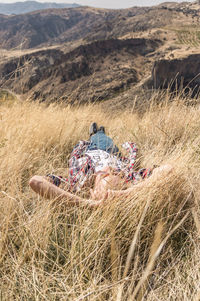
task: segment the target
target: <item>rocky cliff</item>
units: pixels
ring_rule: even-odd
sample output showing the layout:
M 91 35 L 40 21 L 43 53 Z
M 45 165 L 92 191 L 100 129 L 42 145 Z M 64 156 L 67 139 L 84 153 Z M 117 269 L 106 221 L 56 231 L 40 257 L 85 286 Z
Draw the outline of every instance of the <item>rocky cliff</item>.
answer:
M 80 102 L 95 101 L 112 97 L 118 93 L 123 89 L 127 89 L 130 84 L 138 83 L 144 75 L 145 69 L 145 55 L 149 54 L 155 51 L 161 44 L 160 40 L 138 39 L 131 39 L 123 40 L 113 39 L 111 40 L 97 41 L 90 44 L 80 46 L 68 53 L 64 53 L 60 50 L 54 49 L 45 50 L 22 56 L 17 59 L 12 59 L 6 63 L 0 65 L 1 82 L 4 82 L 7 87 L 19 94 L 26 94 L 29 98 L 52 101 L 60 99 L 73 103 Z
M 157 89 L 160 88 L 166 88 L 170 87 L 171 90 L 180 89 L 185 88 L 185 92 L 192 91 L 192 95 L 196 94 L 197 90 L 199 93 L 200 81 L 200 54 L 195 54 L 182 58 L 178 59 L 166 60 L 160 60 L 155 62 L 152 72 L 152 86 Z

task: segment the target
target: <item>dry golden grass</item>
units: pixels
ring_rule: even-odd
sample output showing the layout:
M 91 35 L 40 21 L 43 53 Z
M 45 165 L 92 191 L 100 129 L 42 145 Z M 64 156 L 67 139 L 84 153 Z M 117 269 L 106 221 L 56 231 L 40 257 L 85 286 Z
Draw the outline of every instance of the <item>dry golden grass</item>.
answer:
M 50 105 L 16 102 L 8 106 L 5 102 L 0 107 L 0 260 L 0 284 L 2 300 L 138 300 L 197 300 L 199 295 L 200 271 L 199 231 L 200 219 L 199 203 L 200 193 L 200 107 L 185 106 L 180 100 L 160 105 L 152 105 L 147 112 L 142 114 L 126 112 L 114 116 L 110 113 L 104 113 L 98 105 L 75 108 L 64 105 Z M 64 203 L 58 203 L 40 198 L 28 188 L 28 179 L 35 174 L 43 175 L 53 172 L 60 175 L 66 175 L 69 155 L 76 142 L 81 139 L 88 139 L 88 126 L 94 120 L 106 127 L 108 133 L 118 146 L 125 141 L 136 141 L 140 150 L 140 165 L 144 167 L 169 163 L 173 165 L 174 171 L 167 177 L 139 190 L 125 199 L 108 200 L 104 206 L 92 210 L 88 208 L 70 208 Z

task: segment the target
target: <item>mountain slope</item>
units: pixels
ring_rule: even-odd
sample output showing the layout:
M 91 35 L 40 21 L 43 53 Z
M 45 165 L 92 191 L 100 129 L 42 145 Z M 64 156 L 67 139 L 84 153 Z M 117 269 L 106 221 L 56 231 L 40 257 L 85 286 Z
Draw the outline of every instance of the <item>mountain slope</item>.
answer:
M 110 10 L 85 7 L 65 9 L 52 9 L 34 12 L 22 15 L 14 16 L 8 16 L 0 15 L 0 42 L 1 48 L 10 49 L 18 47 L 21 49 L 22 44 L 24 49 L 61 44 L 67 42 L 81 41 L 81 43 L 90 42 L 96 40 L 126 37 L 128 35 L 130 39 L 137 33 L 141 34 L 148 33 L 152 30 L 163 28 L 170 25 L 176 28 L 185 24 L 195 24 L 199 22 L 200 14 L 200 9 L 194 9 L 181 4 L 174 4 L 174 7 L 165 5 L 152 7 L 134 7 L 129 9 L 119 10 Z
M 135 98 L 139 103 L 147 100 L 151 93 L 152 87 L 156 88 L 165 87 L 169 82 L 180 83 L 185 87 L 197 90 L 195 86 L 199 84 L 198 68 L 199 60 L 200 33 L 198 24 L 200 19 L 200 6 L 196 3 L 189 3 L 185 2 L 180 4 L 170 2 L 153 7 L 134 8 L 122 10 L 109 10 L 84 7 L 65 9 L 52 9 L 16 16 L 8 16 L 0 15 L 0 40 L 1 44 L 0 69 L 0 87 L 10 90 L 26 98 L 35 99 L 42 101 L 57 101 L 62 100 L 72 103 L 82 103 L 100 100 L 106 100 L 109 107 L 123 107 L 133 103 Z
M 0 3 L 0 14 L 10 15 L 13 14 L 22 14 L 38 10 L 42 10 L 52 8 L 63 8 L 76 7 L 80 6 L 80 5 L 73 3 L 74 4 L 59 3 L 49 2 L 43 3 L 35 1 L 23 1 L 25 2 L 6 3 Z
M 64 100 L 71 103 L 78 103 L 91 102 L 112 97 L 124 89 L 127 89 L 132 84 L 136 84 L 144 75 L 147 62 L 144 56 L 155 51 L 161 44 L 160 40 L 138 39 L 134 39 L 122 40 L 113 39 L 94 42 L 90 44 L 80 46 L 70 52 L 66 53 L 56 49 L 44 50 L 23 56 L 18 59 L 11 60 L 7 63 L 0 65 L 0 72 L 2 81 L 5 81 L 7 86 L 14 90 L 17 94 L 24 94 L 28 93 L 30 98 L 44 100 L 53 101 L 57 99 Z

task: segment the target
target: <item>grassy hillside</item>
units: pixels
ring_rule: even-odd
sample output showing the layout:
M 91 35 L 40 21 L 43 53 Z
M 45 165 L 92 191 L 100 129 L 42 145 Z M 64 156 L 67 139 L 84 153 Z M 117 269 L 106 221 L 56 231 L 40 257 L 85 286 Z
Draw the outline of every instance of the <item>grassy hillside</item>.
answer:
M 8 105 L 4 100 L 0 107 L 0 234 L 0 285 L 2 300 L 135 300 L 161 300 L 199 300 L 200 292 L 199 282 L 200 278 L 199 264 L 200 250 L 199 246 L 200 220 L 199 200 L 200 194 L 200 111 L 199 106 L 186 106 L 180 99 L 170 103 L 167 98 L 160 105 L 152 104 L 146 113 L 126 112 L 114 116 L 110 113 L 103 112 L 100 106 L 87 106 L 79 108 L 55 104 L 48 106 L 36 103 L 21 103 L 17 101 Z M 80 139 L 88 139 L 88 126 L 93 120 L 106 127 L 107 132 L 119 146 L 123 141 L 136 141 L 140 150 L 139 165 L 147 167 L 169 163 L 175 168 L 170 175 L 139 190 L 137 188 L 127 199 L 109 199 L 98 209 L 68 207 L 66 202 L 49 201 L 41 198 L 31 191 L 28 185 L 29 178 L 35 174 L 45 175 L 52 172 L 62 175 L 66 174 L 69 155 L 74 144 Z

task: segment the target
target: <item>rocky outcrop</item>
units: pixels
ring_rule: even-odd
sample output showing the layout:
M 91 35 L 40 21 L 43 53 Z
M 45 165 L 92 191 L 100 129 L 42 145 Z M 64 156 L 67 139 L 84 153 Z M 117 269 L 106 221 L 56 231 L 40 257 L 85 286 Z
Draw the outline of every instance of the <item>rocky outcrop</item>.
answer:
M 191 90 L 193 95 L 199 91 L 200 83 L 200 54 L 194 54 L 180 59 L 166 60 L 160 60 L 155 62 L 152 72 L 152 79 L 151 84 L 155 88 L 166 88 L 170 87 L 171 90 L 186 88 L 186 91 Z
M 135 84 L 143 77 L 145 66 L 145 55 L 155 51 L 155 49 L 162 43 L 158 40 L 140 39 L 133 39 L 123 40 L 113 39 L 111 40 L 99 41 L 78 47 L 71 52 L 65 53 L 57 49 L 50 49 L 31 53 L 23 56 L 17 59 L 13 59 L 6 63 L 0 65 L 0 79 L 7 88 L 11 89 L 18 94 L 25 94 L 33 99 L 53 101 L 61 99 L 71 103 L 80 102 L 95 101 L 113 97 L 122 90 L 128 88 L 130 84 Z

